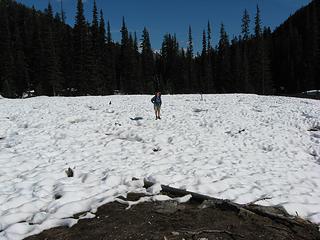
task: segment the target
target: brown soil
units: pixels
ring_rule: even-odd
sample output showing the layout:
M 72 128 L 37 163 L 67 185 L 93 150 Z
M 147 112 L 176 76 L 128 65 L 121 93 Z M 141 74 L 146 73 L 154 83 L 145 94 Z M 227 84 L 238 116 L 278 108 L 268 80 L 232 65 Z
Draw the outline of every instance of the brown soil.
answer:
M 107 204 L 99 208 L 94 219 L 84 219 L 71 228 L 61 227 L 45 231 L 38 235 L 27 238 L 27 240 L 90 240 L 121 240 L 125 239 L 144 240 L 224 240 L 232 240 L 236 239 L 253 240 L 263 239 L 268 240 L 320 240 L 320 234 L 317 227 L 307 222 L 299 224 L 295 224 L 279 222 L 263 216 L 255 214 L 249 211 L 237 211 L 234 209 L 224 209 L 211 205 L 206 202 L 201 203 L 193 201 L 183 204 L 178 204 L 172 201 L 165 202 L 150 202 L 138 204 L 126 211 L 126 205 L 115 202 Z M 137 196 L 131 194 L 128 198 L 131 200 L 136 200 Z

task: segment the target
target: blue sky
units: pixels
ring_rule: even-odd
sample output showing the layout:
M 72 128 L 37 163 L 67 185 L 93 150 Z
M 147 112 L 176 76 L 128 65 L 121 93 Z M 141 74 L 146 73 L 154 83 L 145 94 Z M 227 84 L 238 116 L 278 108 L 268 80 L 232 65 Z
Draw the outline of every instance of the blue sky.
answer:
M 165 32 L 176 33 L 181 45 L 185 47 L 189 23 L 192 26 L 194 39 L 195 49 L 199 50 L 201 43 L 202 31 L 206 26 L 208 20 L 211 22 L 213 30 L 213 40 L 216 44 L 219 36 L 219 27 L 222 21 L 224 23 L 227 31 L 231 37 L 240 33 L 242 13 L 245 8 L 249 11 L 253 24 L 253 18 L 255 14 L 256 5 L 259 4 L 262 14 L 263 25 L 269 26 L 273 29 L 279 25 L 298 9 L 311 1 L 309 0 L 208 0 L 163 0 L 159 1 L 151 0 L 96 0 L 98 7 L 103 10 L 106 20 L 110 21 L 114 40 L 119 40 L 120 35 L 119 31 L 123 15 L 125 18 L 130 32 L 136 31 L 139 37 L 144 26 L 147 27 L 151 35 L 152 45 L 154 49 L 159 49 Z M 76 8 L 76 0 L 63 0 L 64 9 L 67 15 L 67 21 L 70 25 L 74 25 L 74 19 Z M 38 9 L 43 10 L 47 5 L 49 0 L 16 0 L 30 6 L 34 5 Z M 87 19 L 91 20 L 93 0 L 84 0 L 84 6 Z M 59 11 L 60 7 L 60 0 L 50 0 L 55 11 Z

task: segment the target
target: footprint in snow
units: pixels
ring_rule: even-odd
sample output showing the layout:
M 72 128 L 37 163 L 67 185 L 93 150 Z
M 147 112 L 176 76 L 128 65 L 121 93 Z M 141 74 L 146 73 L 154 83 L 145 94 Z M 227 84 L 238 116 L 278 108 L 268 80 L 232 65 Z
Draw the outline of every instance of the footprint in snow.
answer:
M 314 133 L 313 132 L 312 137 L 317 138 L 319 138 L 320 140 L 320 133 Z
M 197 113 L 204 112 L 208 112 L 208 109 L 199 109 L 195 108 L 194 110 L 193 108 L 193 112 Z
M 311 128 L 307 131 L 313 132 L 320 131 L 320 126 L 315 126 Z
M 88 109 L 92 111 L 95 111 L 99 109 L 92 106 L 88 106 Z
M 302 116 L 308 119 L 311 119 L 315 117 L 307 113 L 302 113 Z
M 142 120 L 144 119 L 141 117 L 136 117 L 134 118 L 129 118 L 133 121 L 137 121 Z
M 158 147 L 154 148 L 153 147 L 153 152 L 158 152 L 162 150 Z

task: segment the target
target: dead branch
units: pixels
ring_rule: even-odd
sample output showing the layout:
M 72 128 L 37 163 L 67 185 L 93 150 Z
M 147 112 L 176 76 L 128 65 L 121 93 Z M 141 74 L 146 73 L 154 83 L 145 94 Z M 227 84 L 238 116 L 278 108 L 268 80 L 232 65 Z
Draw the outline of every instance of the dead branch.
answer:
M 249 206 L 254 204 L 260 201 L 269 200 L 273 198 L 270 197 L 261 197 L 257 199 L 244 205 L 245 206 Z

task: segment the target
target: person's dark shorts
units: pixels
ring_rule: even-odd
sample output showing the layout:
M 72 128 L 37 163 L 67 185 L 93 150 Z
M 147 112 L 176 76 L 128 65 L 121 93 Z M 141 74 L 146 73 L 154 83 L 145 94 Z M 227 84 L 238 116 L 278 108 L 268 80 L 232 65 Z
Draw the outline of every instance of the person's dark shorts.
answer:
M 155 111 L 159 111 L 161 109 L 161 105 L 155 104 L 154 105 L 154 109 Z

